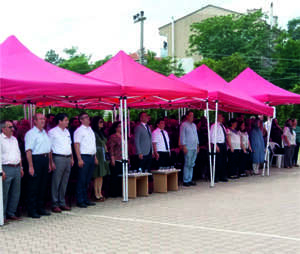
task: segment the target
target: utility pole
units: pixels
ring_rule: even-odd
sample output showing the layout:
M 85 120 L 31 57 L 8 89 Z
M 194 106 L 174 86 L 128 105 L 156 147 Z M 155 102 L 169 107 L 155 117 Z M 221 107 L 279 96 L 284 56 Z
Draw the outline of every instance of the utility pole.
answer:
M 141 23 L 140 40 L 140 62 L 143 66 L 144 64 L 144 47 L 143 43 L 144 39 L 144 20 L 146 20 L 146 17 L 144 15 L 144 11 L 140 11 L 140 12 L 133 16 L 134 23 L 140 22 Z

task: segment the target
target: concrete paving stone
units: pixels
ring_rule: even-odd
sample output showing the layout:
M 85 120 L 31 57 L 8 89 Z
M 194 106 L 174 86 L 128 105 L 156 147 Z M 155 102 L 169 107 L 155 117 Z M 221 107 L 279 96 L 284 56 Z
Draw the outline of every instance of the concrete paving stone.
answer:
M 226 183 L 217 183 L 215 188 L 209 188 L 208 182 L 198 182 L 197 186 L 188 188 L 180 187 L 178 192 L 170 192 L 166 194 L 153 194 L 148 197 L 138 198 L 127 203 L 122 202 L 120 198 L 109 198 L 105 202 L 86 209 L 73 208 L 71 212 L 56 214 L 36 220 L 24 217 L 21 222 L 13 222 L 6 226 L 0 228 L 0 253 L 81 253 L 206 253 L 230 253 L 234 254 L 241 253 L 282 253 L 300 253 L 300 188 L 298 188 L 300 179 L 300 169 L 296 168 L 290 170 L 271 168 L 271 177 L 249 177 Z

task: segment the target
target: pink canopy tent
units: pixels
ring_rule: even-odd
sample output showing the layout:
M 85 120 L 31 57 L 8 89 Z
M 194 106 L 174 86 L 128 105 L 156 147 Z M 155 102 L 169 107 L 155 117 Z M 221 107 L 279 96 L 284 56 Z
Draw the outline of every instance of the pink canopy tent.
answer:
M 219 104 L 221 110 L 232 112 L 257 113 L 256 114 L 273 115 L 273 109 L 242 92 L 237 89 L 231 89 L 228 85 L 226 81 L 213 71 L 205 65 L 200 66 L 189 73 L 180 78 L 180 80 L 196 87 L 200 87 L 204 89 L 208 90 L 208 97 L 209 101 L 214 101 L 218 100 Z
M 274 85 L 260 76 L 251 69 L 247 68 L 238 75 L 235 79 L 230 82 L 228 86 L 232 89 L 238 89 L 244 92 L 260 101 L 268 104 L 273 106 L 287 104 L 300 104 L 300 95 L 290 92 Z M 272 122 L 270 118 L 267 125 L 268 134 L 267 143 L 267 147 L 269 147 L 270 132 L 272 124 Z M 269 149 L 266 149 L 265 157 L 265 161 L 270 158 L 268 157 Z M 269 175 L 269 161 L 267 164 L 267 175 Z M 265 172 L 266 163 L 264 163 L 263 172 L 263 176 Z
M 21 103 L 30 100 L 31 102 L 48 101 L 72 100 L 72 96 L 89 97 L 93 97 L 114 96 L 118 94 L 119 90 L 117 85 L 107 81 L 97 80 L 90 79 L 74 72 L 60 68 L 45 61 L 36 56 L 28 50 L 25 46 L 21 44 L 15 36 L 9 36 L 0 46 L 0 78 L 1 100 L 7 102 L 17 102 Z
M 85 76 L 96 79 L 104 80 L 119 84 L 122 96 L 139 96 L 136 100 L 140 100 L 140 96 L 145 97 L 150 96 L 153 98 L 156 97 L 157 101 L 160 101 L 172 99 L 180 97 L 186 97 L 191 96 L 201 98 L 207 98 L 207 91 L 203 89 L 190 86 L 183 83 L 177 80 L 173 80 L 153 71 L 146 67 L 136 62 L 124 52 L 121 51 L 102 66 L 87 74 Z
M 273 106 L 285 104 L 300 104 L 300 95 L 290 92 L 279 87 L 266 80 L 260 76 L 251 69 L 247 68 L 242 72 L 233 80 L 228 84 L 231 89 L 239 90 L 244 92 L 262 102 L 268 103 L 268 104 Z

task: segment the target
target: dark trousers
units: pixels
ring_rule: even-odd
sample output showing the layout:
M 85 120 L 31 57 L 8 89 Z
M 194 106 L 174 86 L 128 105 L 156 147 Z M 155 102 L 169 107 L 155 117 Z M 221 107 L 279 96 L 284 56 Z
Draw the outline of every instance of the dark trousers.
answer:
M 140 168 L 141 168 L 144 173 L 145 171 L 146 170 L 150 171 L 151 170 L 152 158 L 152 153 L 147 154 L 149 155 L 144 155 L 142 160 L 140 160 Z
M 241 154 L 241 150 L 236 149 L 232 152 L 230 149 L 228 154 L 229 168 L 230 176 L 239 176 L 240 167 L 240 163 L 241 159 L 240 158 Z
M 81 155 L 84 164 L 82 168 L 78 168 L 78 177 L 76 193 L 77 195 L 77 203 L 80 204 L 86 203 L 89 201 L 87 192 L 89 183 L 90 183 L 95 167 L 95 156 L 93 156 Z
M 241 151 L 240 162 L 240 174 L 244 174 L 246 170 L 250 170 L 251 168 L 251 161 L 250 152 L 247 150 L 245 154 L 244 151 Z
M 227 179 L 227 148 L 225 143 L 219 143 L 217 144 L 220 150 L 220 152 L 217 152 L 216 155 L 216 166 L 215 179 L 216 181 L 220 180 L 224 180 Z
M 159 156 L 159 158 L 157 162 L 158 169 L 160 167 L 169 167 L 171 164 L 170 152 L 158 152 Z
M 28 192 L 27 201 L 28 213 L 30 214 L 35 213 L 44 208 L 47 189 L 48 174 L 49 166 L 49 160 L 48 156 L 40 155 L 32 155 L 32 158 L 34 170 L 34 174 L 33 176 L 29 175 L 28 180 Z
M 208 151 L 209 150 L 200 148 L 199 152 L 197 155 L 196 164 L 194 168 L 194 179 L 200 179 L 198 178 L 204 179 L 208 179 L 210 175 L 209 168 L 209 156 Z
M 116 161 L 115 164 L 115 166 L 111 166 L 110 170 L 109 183 L 109 196 L 112 197 L 117 197 L 122 196 L 122 177 L 121 177 L 123 173 L 122 162 L 118 161 Z
M 299 142 L 298 145 L 297 143 L 294 150 L 294 154 L 292 159 L 293 165 L 297 165 L 298 161 L 299 146 Z

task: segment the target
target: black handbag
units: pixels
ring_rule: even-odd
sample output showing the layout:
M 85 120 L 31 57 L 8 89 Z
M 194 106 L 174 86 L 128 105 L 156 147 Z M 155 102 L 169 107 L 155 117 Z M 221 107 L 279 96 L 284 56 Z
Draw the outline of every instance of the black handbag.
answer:
M 106 161 L 110 161 L 111 160 L 111 156 L 110 156 L 109 152 L 105 152 L 105 159 Z

